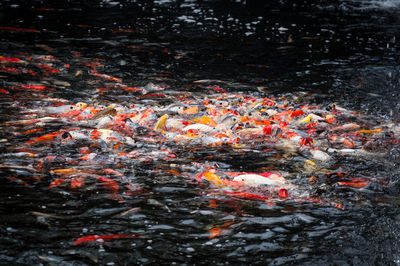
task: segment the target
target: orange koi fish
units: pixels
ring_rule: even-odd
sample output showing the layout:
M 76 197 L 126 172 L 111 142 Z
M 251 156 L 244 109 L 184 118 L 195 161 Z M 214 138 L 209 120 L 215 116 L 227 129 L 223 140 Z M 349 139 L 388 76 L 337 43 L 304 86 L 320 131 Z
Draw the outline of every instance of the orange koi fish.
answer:
M 151 94 L 147 94 L 139 96 L 139 98 L 148 98 L 155 97 L 159 97 L 163 98 L 167 96 L 164 94 L 150 93 Z
M 9 176 L 8 178 L 7 176 L 7 179 L 14 181 L 27 187 L 28 185 L 29 187 L 28 183 L 27 183 L 24 181 L 18 178 Z
M 290 116 L 291 117 L 297 117 L 305 114 L 304 113 L 301 109 L 299 109 L 297 110 L 291 111 Z
M 58 9 L 52 8 L 33 8 L 34 11 L 55 11 Z
M 328 172 L 325 174 L 329 176 L 336 175 L 340 177 L 346 176 L 348 173 L 349 172 Z
M 227 234 L 229 230 L 229 228 L 236 222 L 232 221 L 229 221 L 222 224 L 218 225 L 217 225 L 213 227 L 208 230 L 210 234 L 209 237 L 210 239 Z
M 109 190 L 114 193 L 118 193 L 119 189 L 119 186 L 117 182 L 116 181 L 109 178 L 101 177 L 102 176 L 97 176 L 96 178 L 103 183 L 103 187 Z
M 138 124 L 143 125 L 143 120 L 147 118 L 148 116 L 152 111 L 151 109 L 146 109 L 148 110 L 144 111 L 137 122 Z
M 333 142 L 335 144 L 343 144 L 347 146 L 348 147 L 353 147 L 355 145 L 353 141 L 350 138 L 346 137 L 342 137 L 335 135 L 331 135 L 333 136 L 329 136 L 329 140 Z
M 280 189 L 278 193 L 280 194 L 278 195 L 282 198 L 286 198 L 289 197 L 288 190 L 286 189 Z
M 203 179 L 207 180 L 208 181 L 214 185 L 218 187 L 223 187 L 225 186 L 223 180 L 216 174 L 212 172 L 208 171 L 206 172 L 199 174 L 201 175 L 196 176 L 196 179 L 200 181 Z
M 330 124 L 333 124 L 336 120 L 334 116 L 332 115 L 327 115 L 324 120 L 326 122 Z
M 100 92 L 104 92 L 110 90 L 118 89 L 130 92 L 142 92 L 143 90 L 143 89 L 132 87 L 114 86 L 116 87 L 110 87 L 98 88 L 97 91 Z
M 89 73 L 91 74 L 91 75 L 102 78 L 112 81 L 120 83 L 122 82 L 122 79 L 108 75 L 104 74 L 97 73 L 93 71 Z
M 332 132 L 345 131 L 350 131 L 359 129 L 360 127 L 359 125 L 352 123 L 348 123 L 350 124 L 345 124 L 334 128 L 329 130 Z
M 21 133 L 22 134 L 24 134 L 25 135 L 34 133 L 39 132 L 45 130 L 42 128 L 37 128 L 35 129 L 27 130 Z
M 271 125 L 271 122 L 268 120 L 267 119 L 263 120 L 257 120 L 253 119 L 256 126 L 257 125 L 262 125 L 266 126 Z M 286 123 L 282 121 L 280 123 L 281 126 L 281 123 Z
M 8 58 L 1 56 L 0 57 L 0 62 L 4 62 L 17 63 L 24 62 L 24 61 L 18 58 Z
M 188 122 L 193 123 L 198 123 L 206 125 L 213 127 L 215 127 L 217 124 L 212 118 L 204 116 L 203 116 L 200 118 L 193 119 Z M 197 109 L 196 110 L 197 112 Z
M 268 197 L 256 194 L 244 192 L 237 192 L 223 191 L 223 193 L 228 195 L 242 198 L 254 200 L 269 200 L 270 198 Z
M 25 142 L 25 145 L 29 145 L 34 144 L 40 142 L 50 141 L 55 139 L 60 133 L 60 131 L 56 131 L 39 137 L 34 138 Z
M 218 86 L 209 86 L 207 87 L 217 92 L 221 93 L 225 93 L 228 92 L 224 89 Z
M 73 188 L 79 188 L 83 186 L 84 184 L 84 178 L 80 177 L 82 178 L 73 178 L 71 179 L 71 183 L 70 187 Z
M 383 130 L 379 128 L 378 129 L 364 130 L 358 130 L 357 133 L 364 133 L 371 134 L 375 133 L 380 132 Z
M 56 116 L 59 118 L 65 118 L 74 117 L 79 115 L 84 111 L 82 110 L 74 110 L 69 112 L 63 113 L 61 113 Z
M 53 173 L 67 175 L 76 173 L 79 170 L 68 168 L 70 169 L 58 169 L 52 170 L 49 172 Z
M 370 182 L 349 182 L 341 181 L 337 183 L 340 184 L 338 185 L 344 186 L 356 188 L 362 188 L 367 186 Z
M 53 181 L 49 184 L 49 188 L 53 188 L 66 183 L 66 182 L 65 178 L 60 178 L 58 179 L 57 179 Z
M 314 203 L 323 204 L 328 204 L 333 206 L 337 208 L 342 210 L 344 209 L 344 205 L 340 203 L 336 202 L 330 202 L 322 200 L 317 198 L 310 197 L 305 199 Z M 299 199 L 295 201 L 299 202 L 303 202 L 302 201 L 301 199 Z
M 282 129 L 279 125 L 273 124 L 275 125 L 267 124 L 263 129 L 263 134 L 268 135 L 279 138 L 282 134 Z M 289 133 L 291 132 L 287 132 L 286 135 Z
M 12 67 L 0 67 L 0 71 L 13 74 L 20 74 L 22 71 L 20 69 Z M 0 59 L 1 61 L 1 57 Z
M 21 84 L 19 84 L 14 88 L 18 88 L 18 87 L 23 89 L 30 90 L 38 91 L 42 91 L 46 90 L 46 86 L 40 85 Z M 53 89 L 48 89 L 51 90 L 55 90 Z
M 101 244 L 105 241 L 116 240 L 114 239 L 132 238 L 136 238 L 140 236 L 140 234 L 117 234 L 113 235 L 91 235 L 79 238 L 73 243 L 74 246 L 82 244 L 90 243 L 94 243 Z
M 37 66 L 44 69 L 48 72 L 46 73 L 57 74 L 62 72 L 60 70 L 53 67 L 49 65 L 41 64 L 40 64 Z
M 52 173 L 62 175 L 72 175 L 78 173 L 84 173 L 95 174 L 96 172 L 97 171 L 89 170 L 80 170 L 71 168 L 68 168 L 64 169 L 56 169 L 49 171 Z
M 8 31 L 23 32 L 27 32 L 38 33 L 41 32 L 35 29 L 24 28 L 10 27 L 0 27 L 0 30 Z
M 314 140 L 312 138 L 308 137 L 304 138 L 301 138 L 300 143 L 299 142 L 300 146 L 308 146 L 312 147 L 314 142 Z
M 124 175 L 120 172 L 112 169 L 102 169 L 105 173 L 109 174 L 113 174 L 117 176 L 121 177 Z

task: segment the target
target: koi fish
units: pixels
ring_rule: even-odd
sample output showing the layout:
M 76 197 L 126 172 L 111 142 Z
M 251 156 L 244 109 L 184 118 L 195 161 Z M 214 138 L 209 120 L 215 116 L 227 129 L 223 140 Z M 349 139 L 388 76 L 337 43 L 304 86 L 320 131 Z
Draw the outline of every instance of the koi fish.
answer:
M 312 149 L 308 151 L 311 153 L 313 159 L 323 162 L 325 162 L 329 161 L 331 157 L 326 153 L 320 150 L 316 150 Z
M 67 113 L 75 110 L 78 108 L 74 105 L 59 105 L 61 106 L 51 107 L 47 107 L 43 108 L 44 112 L 48 114 L 58 114 Z
M 118 193 L 119 189 L 119 186 L 117 182 L 116 181 L 109 178 L 101 177 L 102 176 L 97 176 L 96 179 L 103 183 L 104 188 L 108 189 L 109 190 L 114 193 Z
M 120 29 L 116 30 L 112 30 L 112 34 L 123 33 L 137 33 L 141 31 L 142 30 L 136 29 Z
M 163 98 L 167 96 L 164 94 L 152 93 L 148 93 L 150 94 L 145 94 L 138 97 L 141 98 Z
M 271 185 L 275 185 L 279 186 L 284 185 L 288 182 L 280 175 L 275 173 L 266 173 L 258 174 L 251 173 L 247 174 L 242 174 L 235 177 L 234 177 L 233 181 L 240 181 L 245 183 L 243 184 L 250 186 Z
M 25 186 L 28 187 L 29 185 L 28 183 L 19 178 L 14 177 L 10 176 L 9 176 L 6 178 L 12 181 L 16 182 Z
M 21 88 L 26 90 L 39 91 L 43 91 L 47 89 L 48 90 L 55 90 L 53 89 L 48 89 L 46 86 L 42 85 L 23 84 L 17 84 L 19 85 L 12 87 L 15 89 Z
M 143 89 L 134 87 L 120 86 L 113 86 L 115 87 L 110 87 L 100 88 L 96 90 L 101 93 L 111 90 L 123 90 L 129 92 L 143 92 Z
M 166 122 L 168 118 L 168 116 L 169 115 L 165 114 L 158 119 L 154 128 L 155 131 L 160 132 L 164 130 L 166 130 Z
M 325 201 L 318 198 L 308 197 L 303 200 L 304 199 L 296 199 L 297 202 L 300 202 L 309 201 L 313 203 L 322 204 L 327 204 L 337 208 L 341 210 L 345 209 L 344 208 L 344 205 L 340 203 L 336 202 L 329 201 Z
M 124 175 L 120 172 L 112 169 L 102 169 L 105 173 L 115 175 L 121 177 Z
M 196 179 L 199 181 L 201 181 L 201 179 L 204 179 L 216 186 L 219 187 L 224 187 L 225 185 L 223 181 L 219 176 L 212 172 L 208 171 L 196 176 Z
M 45 70 L 45 74 L 56 74 L 61 73 L 61 70 L 55 68 L 49 65 L 43 64 L 38 64 L 38 68 L 39 67 Z
M 331 132 L 346 131 L 352 131 L 356 130 L 360 128 L 360 125 L 358 125 L 353 123 L 349 123 L 347 124 L 346 124 L 330 129 Z
M 379 128 L 378 129 L 362 130 L 355 131 L 358 133 L 360 133 L 373 134 L 378 132 L 382 132 L 383 129 Z
M 363 188 L 367 186 L 370 182 L 369 181 L 365 182 L 349 182 L 341 181 L 337 183 L 340 184 L 338 185 L 344 186 L 356 188 Z
M 227 234 L 229 231 L 229 229 L 236 223 L 233 221 L 228 221 L 221 224 L 219 224 L 212 227 L 208 230 L 210 234 L 209 237 L 210 239 Z
M 73 246 L 76 246 L 82 244 L 92 243 L 101 244 L 105 242 L 105 241 L 109 241 L 119 239 L 129 239 L 136 238 L 140 236 L 140 234 L 116 234 L 114 235 L 91 235 L 79 238 L 73 243 Z
M 192 82 L 194 83 L 226 83 L 225 81 L 213 79 L 205 79 L 203 80 L 198 80 Z
M 18 58 L 9 58 L 1 56 L 0 57 L 0 62 L 4 62 L 17 63 L 26 62 Z M 0 28 L 1 30 L 1 26 Z
M 49 171 L 52 173 L 64 175 L 71 175 L 76 173 L 79 171 L 76 169 L 69 168 L 67 169 L 56 169 Z
M 244 186 L 249 186 L 272 185 L 276 185 L 279 190 L 278 194 L 281 198 L 285 198 L 289 196 L 287 189 L 279 187 L 287 184 L 286 180 L 280 175 L 275 173 L 267 172 L 259 174 L 251 173 L 225 172 L 225 174 L 232 176 L 235 176 L 233 180 L 228 180 L 220 178 L 217 174 L 209 171 L 204 172 L 194 177 L 196 180 L 200 181 L 204 179 L 211 183 L 215 186 L 221 188 L 225 187 L 229 187 L 242 190 Z M 248 199 L 257 200 L 267 200 L 271 198 L 269 197 L 243 191 L 225 191 L 224 189 L 223 193 L 228 195 L 240 197 Z
M 41 31 L 34 29 L 25 28 L 9 27 L 0 27 L 0 30 L 8 31 L 21 32 L 25 32 L 38 33 Z
M 203 124 L 208 126 L 213 127 L 217 126 L 217 124 L 212 118 L 204 116 L 200 117 L 202 118 L 193 119 L 189 121 L 190 123 L 194 124 L 198 123 Z
M 104 74 L 97 73 L 92 71 L 91 73 L 90 71 L 90 74 L 97 77 L 104 78 L 104 79 L 119 83 L 122 83 L 122 79 L 108 75 Z
M 270 197 L 268 197 L 256 194 L 244 192 L 237 192 L 223 191 L 224 194 L 237 197 L 254 200 L 260 200 L 265 201 L 270 199 Z
M 53 188 L 64 184 L 67 182 L 65 178 L 60 178 L 58 179 L 57 179 L 53 181 L 49 184 L 49 188 Z
M 30 145 L 35 144 L 40 142 L 44 142 L 54 140 L 58 135 L 59 137 L 60 131 L 54 131 L 56 132 L 49 133 L 45 135 L 31 139 L 31 140 L 25 142 L 25 145 Z
M 300 120 L 300 123 L 307 123 L 315 121 L 322 121 L 325 119 L 317 115 L 313 114 L 309 114 L 309 115 Z
M 95 114 L 92 119 L 95 120 L 109 115 L 114 116 L 118 113 L 117 112 L 116 109 L 112 108 L 107 108 L 105 109 L 100 111 Z
M 143 88 L 147 91 L 160 91 L 165 90 L 165 88 L 161 86 L 155 85 L 154 83 L 150 82 Z
M 72 110 L 72 111 L 64 113 L 61 113 L 56 116 L 60 118 L 65 118 L 74 117 L 79 115 L 84 111 L 82 110 Z
M 211 132 L 213 129 L 214 128 L 207 125 L 201 124 L 192 124 L 187 126 L 182 129 L 185 132 L 187 132 L 191 130 L 197 130 L 201 132 Z
M 23 72 L 19 69 L 11 67 L 0 67 L 0 71 L 12 74 L 19 74 Z

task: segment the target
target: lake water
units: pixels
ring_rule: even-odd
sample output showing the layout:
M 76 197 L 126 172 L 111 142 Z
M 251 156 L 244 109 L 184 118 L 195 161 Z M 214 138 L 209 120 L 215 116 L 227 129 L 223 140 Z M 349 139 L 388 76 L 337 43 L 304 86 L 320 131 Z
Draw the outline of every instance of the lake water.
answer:
M 1 1 L 0 6 L 0 105 L 1 189 L 0 260 L 4 263 L 34 265 L 84 265 L 167 264 L 370 265 L 400 265 L 399 159 L 400 153 L 395 132 L 389 130 L 369 152 L 373 151 L 380 156 L 360 156 L 332 154 L 329 163 L 306 167 L 308 157 L 301 152 L 289 153 L 260 142 L 243 141 L 244 148 L 163 141 L 159 135 L 152 133 L 153 124 L 135 130 L 134 143 L 119 147 L 109 145 L 64 141 L 77 125 L 63 120 L 25 124 L 16 121 L 48 117 L 39 111 L 51 106 L 84 102 L 92 106 L 135 106 L 144 109 L 162 108 L 187 100 L 202 105 L 206 99 L 217 99 L 222 92 L 238 97 L 270 98 L 280 104 L 316 106 L 327 108 L 334 104 L 357 113 L 355 117 L 342 118 L 344 122 L 357 122 L 368 129 L 390 124 L 395 129 L 398 122 L 400 71 L 399 65 L 400 1 L 301 1 L 271 1 L 261 4 L 256 1 L 86 1 Z M 208 182 L 200 182 L 194 177 L 209 166 L 220 172 L 279 172 L 296 188 L 287 200 L 272 196 L 271 200 L 250 199 L 234 196 Z M 360 188 L 340 185 L 352 178 L 365 179 L 369 185 Z M 94 241 L 76 245 L 77 238 L 92 236 L 115 235 L 114 239 L 94 237 Z M 57 169 L 79 169 L 79 175 L 62 175 Z M 84 161 L 82 148 L 97 154 L 92 160 Z M 59 131 L 60 136 L 42 141 L 37 137 Z M 150 82 L 161 87 L 160 91 L 145 86 Z M 128 88 L 147 88 L 149 93 L 137 92 Z M 123 152 L 136 155 L 123 156 Z M 61 179 L 63 184 L 53 183 Z

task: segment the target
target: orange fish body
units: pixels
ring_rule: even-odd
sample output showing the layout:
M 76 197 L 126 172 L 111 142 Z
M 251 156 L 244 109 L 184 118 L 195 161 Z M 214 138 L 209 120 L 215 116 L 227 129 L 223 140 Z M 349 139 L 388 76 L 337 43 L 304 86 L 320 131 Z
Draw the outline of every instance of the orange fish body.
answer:
M 130 238 L 136 238 L 141 235 L 137 234 L 116 234 L 114 235 L 92 235 L 84 237 L 78 238 L 73 244 L 74 246 L 87 243 L 98 243 L 100 244 L 104 242 L 104 241 L 108 241 L 117 239 Z
M 109 178 L 105 178 L 105 177 L 98 176 L 97 179 L 102 182 L 104 187 L 114 193 L 118 193 L 119 189 L 119 186 L 117 182 L 116 181 Z

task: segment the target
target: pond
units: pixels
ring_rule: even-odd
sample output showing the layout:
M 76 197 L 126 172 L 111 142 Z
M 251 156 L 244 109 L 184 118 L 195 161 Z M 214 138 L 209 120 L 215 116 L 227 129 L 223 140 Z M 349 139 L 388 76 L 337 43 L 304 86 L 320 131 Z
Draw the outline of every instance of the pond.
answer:
M 3 1 L 0 5 L 0 130 L 1 216 L 0 261 L 15 264 L 37 265 L 212 264 L 396 265 L 400 263 L 399 160 L 399 63 L 400 3 L 394 0 L 310 1 L 199 1 L 91 1 Z

